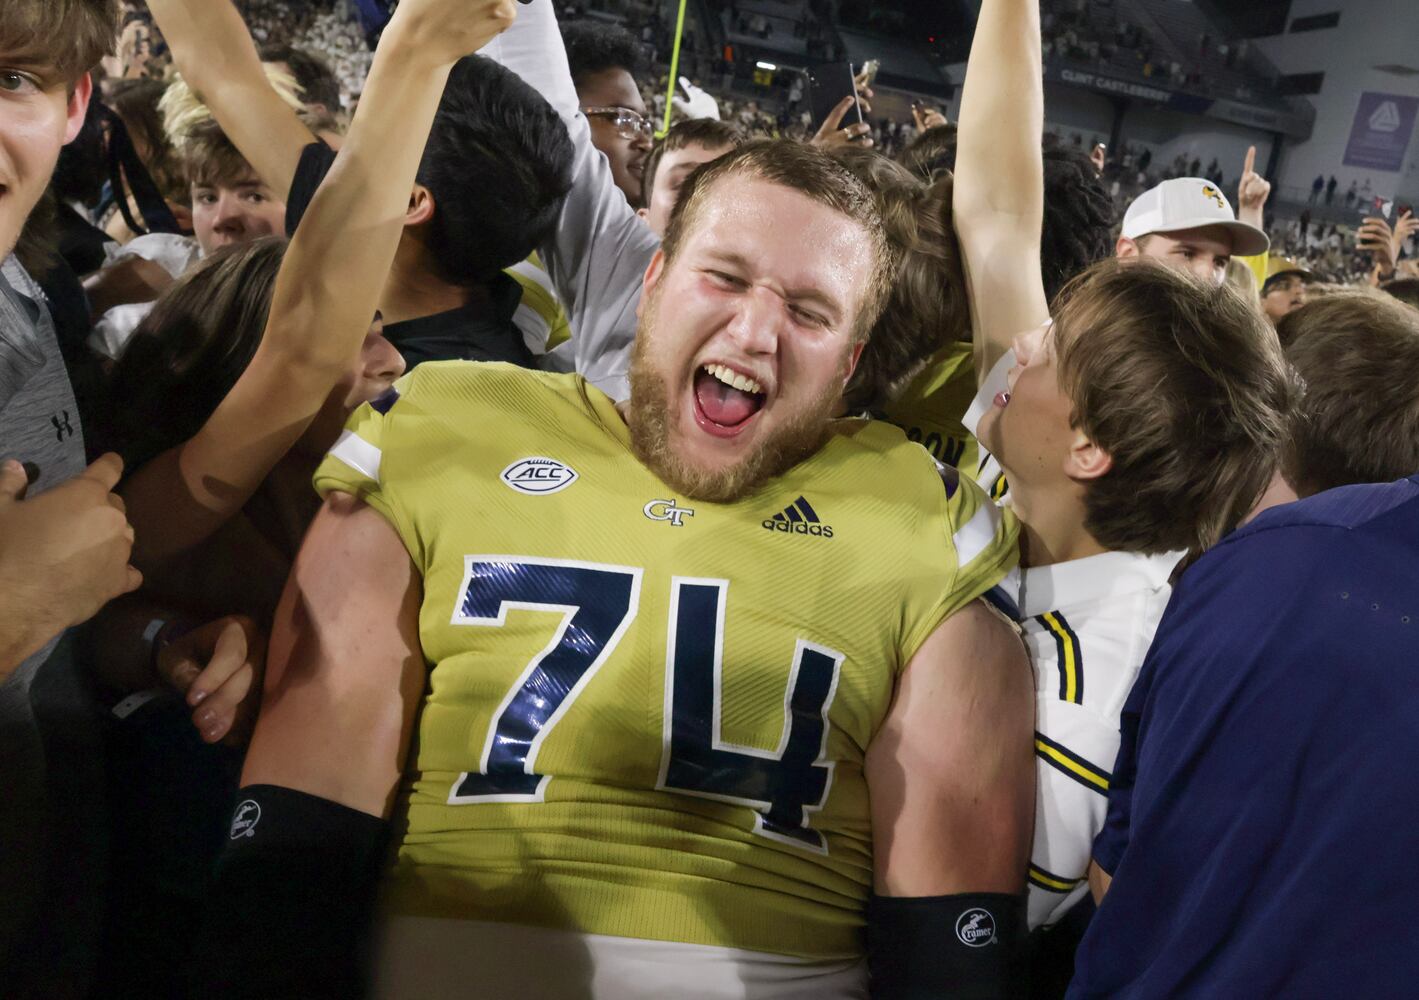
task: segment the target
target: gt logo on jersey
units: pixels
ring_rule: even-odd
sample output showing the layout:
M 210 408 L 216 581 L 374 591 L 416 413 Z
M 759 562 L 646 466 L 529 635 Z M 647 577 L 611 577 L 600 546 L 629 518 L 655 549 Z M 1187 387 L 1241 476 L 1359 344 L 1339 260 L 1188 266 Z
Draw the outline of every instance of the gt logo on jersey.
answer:
M 523 458 L 507 467 L 500 476 L 503 482 L 514 490 L 529 495 L 550 495 L 564 490 L 578 479 L 578 475 L 572 468 L 557 460 L 541 456 Z
M 805 498 L 801 496 L 783 510 L 762 521 L 762 527 L 768 530 L 786 533 L 828 538 L 834 537 L 832 526 L 822 524 L 820 518 Z
M 691 509 L 677 506 L 674 500 L 652 500 L 644 506 L 643 511 L 646 517 L 655 521 L 668 521 L 676 528 L 684 525 L 683 517 L 693 517 L 695 512 Z

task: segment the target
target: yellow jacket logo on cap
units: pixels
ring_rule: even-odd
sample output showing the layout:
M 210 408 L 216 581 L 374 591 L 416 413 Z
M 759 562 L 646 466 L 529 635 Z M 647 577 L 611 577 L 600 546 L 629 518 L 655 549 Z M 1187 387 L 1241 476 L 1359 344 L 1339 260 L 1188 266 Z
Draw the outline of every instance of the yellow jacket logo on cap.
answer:
M 1214 200 L 1219 208 L 1226 209 L 1226 203 L 1219 191 L 1214 187 L 1210 185 L 1204 185 L 1202 192 L 1203 196 Z

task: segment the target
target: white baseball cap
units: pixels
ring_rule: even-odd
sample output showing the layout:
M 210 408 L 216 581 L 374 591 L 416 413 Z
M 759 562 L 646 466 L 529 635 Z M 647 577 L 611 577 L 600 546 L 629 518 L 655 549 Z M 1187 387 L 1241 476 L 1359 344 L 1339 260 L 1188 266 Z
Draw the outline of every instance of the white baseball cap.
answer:
M 1121 235 L 1136 240 L 1154 233 L 1165 234 L 1205 227 L 1220 227 L 1232 233 L 1234 256 L 1251 256 L 1266 253 L 1270 246 L 1269 238 L 1262 230 L 1237 220 L 1231 205 L 1216 184 L 1202 178 L 1178 178 L 1163 182 L 1139 196 L 1127 209 Z

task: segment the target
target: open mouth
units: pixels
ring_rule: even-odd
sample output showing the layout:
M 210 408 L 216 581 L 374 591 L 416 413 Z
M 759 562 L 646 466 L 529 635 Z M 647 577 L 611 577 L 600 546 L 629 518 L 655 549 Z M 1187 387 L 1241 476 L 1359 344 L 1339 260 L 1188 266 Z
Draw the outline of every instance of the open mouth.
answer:
M 742 432 L 763 407 L 765 400 L 765 390 L 756 380 L 719 364 L 706 364 L 697 371 L 694 380 L 695 414 L 698 425 L 707 432 L 717 437 L 732 437 Z

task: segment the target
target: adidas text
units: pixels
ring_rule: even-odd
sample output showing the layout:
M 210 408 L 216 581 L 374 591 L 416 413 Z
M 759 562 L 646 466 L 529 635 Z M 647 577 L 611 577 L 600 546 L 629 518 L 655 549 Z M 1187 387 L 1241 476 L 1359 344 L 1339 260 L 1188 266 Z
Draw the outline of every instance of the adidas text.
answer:
M 762 522 L 762 528 L 778 532 L 829 538 L 833 537 L 833 530 L 831 526 L 814 523 L 778 521 L 767 519 Z

